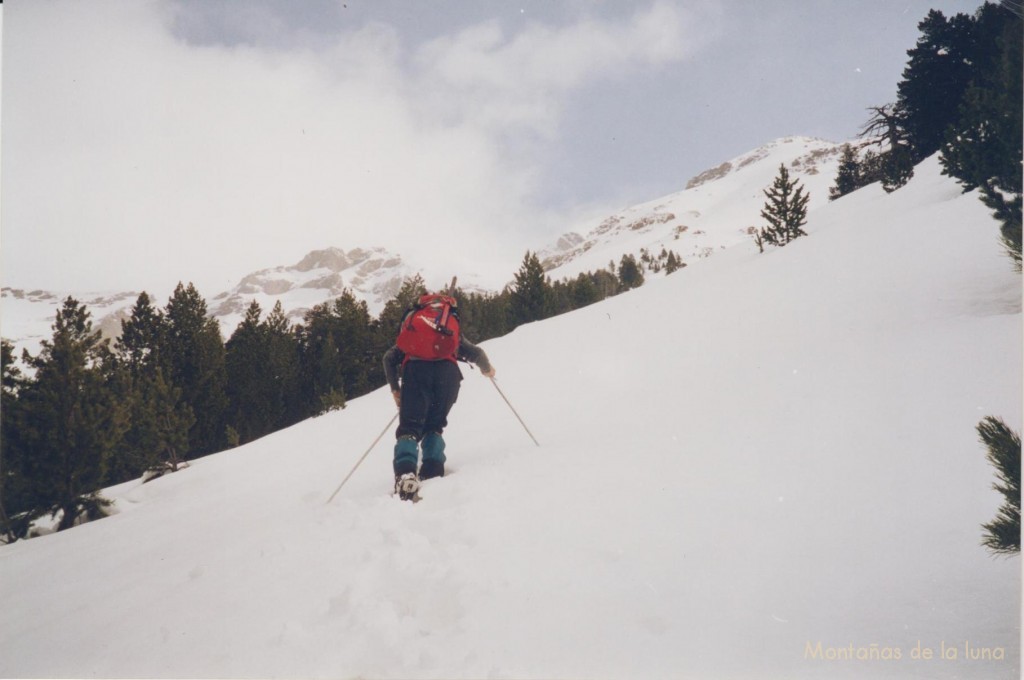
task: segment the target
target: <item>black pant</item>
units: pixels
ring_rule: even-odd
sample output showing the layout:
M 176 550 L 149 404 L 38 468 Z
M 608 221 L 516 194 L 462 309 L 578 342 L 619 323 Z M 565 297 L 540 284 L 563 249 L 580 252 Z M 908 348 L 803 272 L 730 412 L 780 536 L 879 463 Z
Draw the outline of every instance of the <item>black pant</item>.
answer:
M 403 368 L 401 383 L 401 399 L 398 428 L 395 437 L 412 436 L 418 441 L 426 434 L 432 432 L 441 433 L 447 425 L 447 415 L 457 399 L 462 377 L 461 371 L 455 362 L 444 360 L 435 361 L 409 360 Z

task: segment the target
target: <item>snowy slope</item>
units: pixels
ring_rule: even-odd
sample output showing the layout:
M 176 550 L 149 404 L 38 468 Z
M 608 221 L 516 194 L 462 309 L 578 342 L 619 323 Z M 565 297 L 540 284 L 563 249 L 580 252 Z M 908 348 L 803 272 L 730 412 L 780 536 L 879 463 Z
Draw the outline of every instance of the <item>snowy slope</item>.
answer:
M 452 477 L 427 482 L 416 506 L 389 497 L 390 435 L 376 448 L 331 506 L 324 500 L 394 413 L 386 390 L 351 402 L 348 408 L 196 463 L 191 469 L 146 485 L 127 484 L 113 490 L 120 514 L 73 530 L 0 548 L 0 676 L 208 677 L 1017 678 L 1019 663 L 1020 560 L 993 559 L 979 546 L 980 524 L 991 519 L 1001 500 L 973 428 L 987 414 L 1021 428 L 1021 283 L 997 243 L 998 229 L 974 195 L 962 195 L 931 159 L 907 187 L 890 196 L 871 186 L 814 212 L 807 238 L 761 256 L 747 243 L 626 294 L 486 343 L 503 388 L 543 445 L 535 448 L 487 380 L 469 369 L 447 433 Z M 915 645 L 940 654 L 943 645 L 958 649 L 958 660 L 912 659 Z M 1002 661 L 965 659 L 965 644 L 1003 654 Z
M 843 145 L 804 136 L 779 139 L 708 170 L 691 179 L 683 191 L 628 208 L 606 218 L 583 233 L 571 232 L 562 236 L 556 244 L 539 254 L 550 276 L 556 280 L 607 267 L 610 261 L 618 263 L 624 253 L 638 256 L 643 248 L 655 256 L 664 248 L 674 251 L 688 264 L 710 256 L 737 243 L 751 240 L 749 228 L 766 224 L 759 214 L 766 200 L 762 191 L 771 185 L 782 165 L 786 165 L 792 179 L 799 181 L 809 195 L 808 212 L 827 204 L 829 188 L 834 182 Z

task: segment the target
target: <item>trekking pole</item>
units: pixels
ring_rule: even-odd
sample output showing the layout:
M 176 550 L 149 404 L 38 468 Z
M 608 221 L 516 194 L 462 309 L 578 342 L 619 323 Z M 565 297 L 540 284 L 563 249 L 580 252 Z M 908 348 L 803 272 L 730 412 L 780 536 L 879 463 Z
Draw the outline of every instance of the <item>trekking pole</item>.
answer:
M 377 437 L 363 455 L 359 459 L 355 465 L 348 474 L 342 481 L 326 502 L 326 504 L 330 504 L 333 499 L 340 491 L 345 484 L 352 476 L 363 461 L 384 435 L 391 427 L 398 417 L 398 412 L 396 412 L 382 432 Z
M 492 383 L 518 420 L 535 444 L 539 447 L 540 444 L 530 431 L 511 403 L 499 387 L 494 377 L 489 377 Z

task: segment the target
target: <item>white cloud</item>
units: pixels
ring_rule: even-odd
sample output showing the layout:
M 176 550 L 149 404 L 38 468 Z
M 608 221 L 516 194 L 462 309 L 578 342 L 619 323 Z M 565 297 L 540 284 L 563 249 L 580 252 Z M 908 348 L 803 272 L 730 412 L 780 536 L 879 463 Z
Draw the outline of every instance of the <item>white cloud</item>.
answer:
M 503 267 L 502 276 L 552 218 L 530 201 L 542 174 L 540 151 L 523 141 L 525 152 L 505 153 L 518 134 L 548 137 L 557 130 L 561 108 L 574 89 L 599 79 L 684 58 L 699 44 L 691 17 L 665 3 L 639 12 L 624 26 L 589 19 L 560 28 L 535 25 L 507 36 L 493 24 L 478 25 L 425 46 L 410 59 L 399 35 L 385 24 L 372 24 L 340 36 L 329 48 L 288 51 L 250 47 L 196 47 L 175 39 L 169 31 L 168 5 L 130 0 L 61 0 L 8 3 L 4 72 L 3 237 L 4 285 L 62 288 L 167 288 L 179 279 L 194 280 L 205 295 L 215 295 L 255 268 L 292 262 L 314 247 L 384 245 L 411 255 L 422 254 Z
M 448 105 L 436 101 L 438 107 L 463 120 L 472 120 L 475 124 L 500 130 L 512 125 L 545 136 L 554 135 L 566 95 L 587 84 L 625 74 L 635 70 L 678 61 L 694 53 L 707 42 L 716 31 L 708 30 L 709 16 L 696 14 L 664 2 L 638 12 L 625 24 L 588 19 L 559 28 L 534 23 L 514 35 L 506 35 L 498 22 L 489 22 L 435 40 L 421 49 L 416 61 L 425 83 Z

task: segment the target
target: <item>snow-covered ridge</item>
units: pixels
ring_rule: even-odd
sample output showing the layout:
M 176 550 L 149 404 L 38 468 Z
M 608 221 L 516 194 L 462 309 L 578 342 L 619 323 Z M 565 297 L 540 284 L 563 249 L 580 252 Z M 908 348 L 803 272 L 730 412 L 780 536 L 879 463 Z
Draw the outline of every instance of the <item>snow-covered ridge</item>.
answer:
M 699 174 L 690 180 L 683 191 L 646 203 L 630 207 L 607 217 L 584 233 L 572 232 L 562 235 L 555 244 L 540 252 L 541 263 L 554 279 L 574 276 L 582 272 L 606 267 L 610 261 L 618 262 L 623 254 L 639 255 L 643 248 L 654 255 L 664 248 L 678 253 L 685 262 L 701 259 L 750 238 L 750 228 L 763 222 L 759 214 L 765 200 L 762 190 L 769 186 L 777 173 L 780 164 L 787 166 L 794 178 L 801 181 L 811 197 L 809 211 L 825 204 L 838 167 L 842 144 L 809 137 L 786 137 L 772 142 Z

